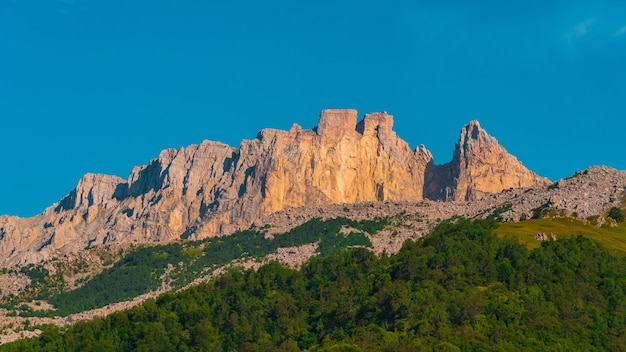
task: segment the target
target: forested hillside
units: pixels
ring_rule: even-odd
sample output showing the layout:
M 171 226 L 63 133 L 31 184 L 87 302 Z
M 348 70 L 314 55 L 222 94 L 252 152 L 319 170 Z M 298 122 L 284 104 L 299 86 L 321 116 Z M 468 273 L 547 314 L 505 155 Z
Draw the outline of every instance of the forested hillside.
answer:
M 371 220 L 354 221 L 346 218 L 339 217 L 325 220 L 314 218 L 284 233 L 278 233 L 267 237 L 265 229 L 253 229 L 238 231 L 231 235 L 196 241 L 186 241 L 163 245 L 135 248 L 113 265 L 93 277 L 80 287 L 73 290 L 65 290 L 62 275 L 52 275 L 40 267 L 30 265 L 21 269 L 32 281 L 31 290 L 20 297 L 13 296 L 5 302 L 0 299 L 0 307 L 11 309 L 12 314 L 26 317 L 39 316 L 65 316 L 105 306 L 109 304 L 127 300 L 159 288 L 165 280 L 173 289 L 178 289 L 218 268 L 240 260 L 259 260 L 281 248 L 289 248 L 317 242 L 317 254 L 323 257 L 350 246 L 359 246 L 372 247 L 371 242 L 365 233 L 374 235 L 390 222 L 388 218 L 375 218 Z M 33 299 L 44 300 L 52 304 L 56 309 L 45 311 L 41 310 L 35 311 L 22 303 Z M 349 228 L 349 233 L 341 233 Z
M 314 258 L 297 271 L 272 262 L 256 271 L 233 271 L 212 281 L 175 294 L 168 294 L 127 311 L 88 322 L 79 322 L 63 331 L 56 327 L 49 327 L 37 339 L 23 340 L 0 347 L 0 351 L 296 351 L 454 351 L 459 350 L 540 351 L 620 351 L 626 347 L 626 261 L 616 257 L 590 240 L 580 236 L 554 241 L 544 241 L 540 247 L 531 251 L 514 241 L 497 238 L 492 231 L 497 224 L 492 220 L 461 221 L 456 224 L 444 223 L 423 240 L 406 243 L 398 255 L 377 257 L 365 248 L 357 248 L 331 254 L 325 258 Z

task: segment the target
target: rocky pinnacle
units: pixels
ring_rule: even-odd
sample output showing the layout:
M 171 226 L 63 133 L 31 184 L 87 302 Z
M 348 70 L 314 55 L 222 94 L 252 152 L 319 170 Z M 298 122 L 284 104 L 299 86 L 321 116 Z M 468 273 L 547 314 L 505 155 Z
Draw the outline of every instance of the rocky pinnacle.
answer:
M 0 266 L 42 261 L 57 256 L 67 255 L 90 247 L 114 242 L 125 243 L 166 242 L 180 239 L 197 239 L 226 234 L 245 228 L 268 215 L 289 208 L 363 202 L 416 202 L 426 199 L 447 201 L 480 199 L 483 195 L 508 189 L 545 185 L 548 181 L 527 169 L 474 121 L 463 127 L 451 162 L 436 166 L 430 153 L 423 145 L 413 149 L 393 131 L 393 117 L 385 112 L 367 114 L 358 122 L 356 110 L 322 110 L 316 129 L 306 130 L 294 124 L 290 130 L 262 129 L 254 139 L 242 141 L 238 148 L 211 141 L 178 149 L 166 149 L 146 165 L 133 168 L 127 180 L 114 176 L 87 174 L 67 196 L 35 217 L 25 219 L 6 216 L 0 217 Z

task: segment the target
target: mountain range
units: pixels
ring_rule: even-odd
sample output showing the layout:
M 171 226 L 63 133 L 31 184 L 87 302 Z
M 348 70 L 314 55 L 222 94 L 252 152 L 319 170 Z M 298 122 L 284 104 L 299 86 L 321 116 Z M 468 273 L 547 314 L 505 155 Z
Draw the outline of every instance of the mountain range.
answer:
M 488 194 L 512 188 L 524 188 L 545 185 L 550 182 L 529 170 L 474 121 L 462 127 L 451 162 L 436 166 L 430 152 L 422 145 L 413 149 L 393 131 L 393 117 L 385 112 L 367 114 L 358 122 L 356 110 L 322 110 L 317 126 L 309 131 L 294 124 L 289 131 L 262 129 L 254 139 L 242 141 L 238 148 L 217 142 L 208 141 L 178 149 L 165 149 L 147 165 L 134 167 L 126 180 L 116 176 L 86 173 L 68 195 L 33 218 L 0 217 L 0 266 L 41 262 L 49 258 L 69 255 L 94 246 L 115 243 L 167 242 L 180 239 L 198 239 L 228 234 L 261 222 L 264 217 L 285 209 L 333 204 L 348 204 L 364 202 L 417 202 L 425 199 L 446 201 L 477 200 Z
M 430 152 L 422 145 L 413 149 L 393 131 L 393 117 L 385 112 L 367 114 L 359 121 L 355 110 L 322 110 L 316 127 L 308 131 L 294 124 L 289 131 L 262 129 L 253 140 L 243 140 L 237 148 L 211 141 L 176 149 L 166 149 L 146 165 L 133 167 L 127 180 L 112 175 L 86 174 L 70 193 L 31 219 L 0 215 L 0 344 L 41 333 L 43 325 L 65 326 L 132 308 L 162 294 L 199 285 L 240 267 L 259 270 L 264 263 L 276 261 L 293 268 L 306 268 L 315 256 L 324 258 L 347 247 L 365 247 L 383 261 L 416 243 L 427 242 L 437 230 L 456 223 L 462 227 L 491 223 L 493 233 L 507 249 L 512 242 L 532 250 L 549 240 L 572 238 L 573 233 L 588 237 L 617 257 L 623 257 L 626 252 L 623 221 L 626 196 L 626 172 L 603 166 L 593 166 L 553 183 L 527 169 L 474 120 L 462 127 L 450 162 L 436 165 Z

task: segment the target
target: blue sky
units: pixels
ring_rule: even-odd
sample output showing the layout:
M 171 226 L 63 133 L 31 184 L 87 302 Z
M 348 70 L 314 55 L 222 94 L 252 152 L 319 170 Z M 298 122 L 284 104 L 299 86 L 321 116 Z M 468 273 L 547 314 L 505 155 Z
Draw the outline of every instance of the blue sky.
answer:
M 624 138 L 626 119 L 626 1 L 526 1 L 521 3 L 498 1 L 329 1 L 301 2 L 297 1 L 45 0 L 0 0 L 0 100 L 2 164 L 0 175 L 0 214 L 31 216 L 65 196 L 86 172 L 113 174 L 126 178 L 134 165 L 146 164 L 163 149 L 199 143 L 204 139 L 217 140 L 237 147 L 241 139 L 251 139 L 263 127 L 288 129 L 294 121 L 305 128 L 314 128 L 321 108 L 356 108 L 360 114 L 384 110 L 395 116 L 395 131 L 413 147 L 423 143 L 433 154 L 438 165 L 449 161 L 461 127 L 474 118 L 530 169 L 555 181 L 588 166 L 602 164 L 625 170 Z

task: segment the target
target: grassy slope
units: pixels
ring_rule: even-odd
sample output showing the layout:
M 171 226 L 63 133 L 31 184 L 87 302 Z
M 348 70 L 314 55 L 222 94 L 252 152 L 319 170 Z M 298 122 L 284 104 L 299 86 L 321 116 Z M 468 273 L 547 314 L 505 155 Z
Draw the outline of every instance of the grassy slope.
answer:
M 535 234 L 540 233 L 553 234 L 558 238 L 564 238 L 576 235 L 582 235 L 598 243 L 615 255 L 622 257 L 626 255 L 626 223 L 622 223 L 615 227 L 609 227 L 607 226 L 599 227 L 589 224 L 584 224 L 577 220 L 570 218 L 555 218 L 553 219 L 533 219 L 520 222 L 513 222 L 501 223 L 495 231 L 497 236 L 503 238 L 515 238 L 525 245 L 530 249 L 539 247 L 541 242 L 534 238 Z

